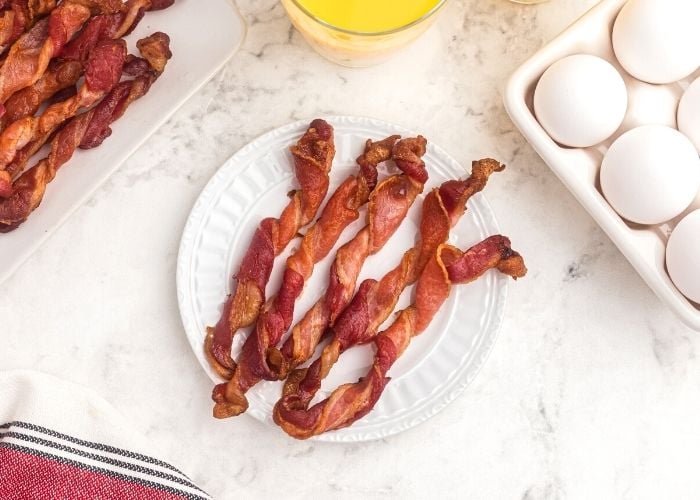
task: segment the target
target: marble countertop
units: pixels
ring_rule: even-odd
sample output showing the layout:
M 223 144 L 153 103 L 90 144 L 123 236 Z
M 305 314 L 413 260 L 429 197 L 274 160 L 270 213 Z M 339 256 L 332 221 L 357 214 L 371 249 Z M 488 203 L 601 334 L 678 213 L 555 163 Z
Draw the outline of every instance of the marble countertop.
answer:
M 277 0 L 238 0 L 250 29 L 241 51 L 161 129 L 1 287 L 0 309 L 3 313 L 0 367 L 39 369 L 91 387 L 112 403 L 161 450 L 216 498 L 393 498 L 547 499 L 564 498 L 689 498 L 697 496 L 700 398 L 700 335 L 684 327 L 657 299 L 604 234 L 516 131 L 501 105 L 501 85 L 518 64 L 594 4 L 596 0 L 554 0 L 538 6 L 518 6 L 502 0 L 453 0 L 433 29 L 407 51 L 383 66 L 360 70 L 341 68 L 318 57 L 292 28 Z M 325 114 L 368 115 L 418 130 L 467 165 L 474 157 L 493 156 L 510 165 L 508 173 L 493 180 L 487 194 L 503 229 L 527 258 L 530 275 L 510 290 L 506 316 L 496 347 L 482 372 L 460 398 L 430 421 L 398 436 L 368 444 L 338 445 L 295 441 L 247 416 L 224 422 L 211 419 L 210 382 L 189 349 L 178 314 L 174 273 L 180 235 L 190 208 L 205 183 L 226 158 L 259 134 L 291 121 Z

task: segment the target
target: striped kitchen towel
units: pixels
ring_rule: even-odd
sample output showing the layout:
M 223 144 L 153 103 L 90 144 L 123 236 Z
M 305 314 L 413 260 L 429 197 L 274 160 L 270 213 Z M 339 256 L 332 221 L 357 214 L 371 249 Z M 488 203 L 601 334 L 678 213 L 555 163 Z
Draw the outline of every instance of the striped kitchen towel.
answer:
M 200 489 L 182 472 L 170 464 L 151 455 L 144 443 L 111 405 L 91 391 L 48 375 L 30 371 L 0 372 L 0 500 L 97 499 L 210 499 L 208 495 Z

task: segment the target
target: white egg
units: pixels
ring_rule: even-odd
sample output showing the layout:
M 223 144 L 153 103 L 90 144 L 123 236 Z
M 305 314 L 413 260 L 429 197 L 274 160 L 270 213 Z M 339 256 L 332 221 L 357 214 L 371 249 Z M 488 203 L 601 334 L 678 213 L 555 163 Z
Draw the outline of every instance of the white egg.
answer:
M 700 303 L 700 210 L 695 210 L 685 217 L 676 227 L 669 238 L 666 255 L 666 262 L 669 275 L 679 291 L 692 301 Z
M 700 77 L 690 85 L 684 94 L 680 102 L 678 110 L 678 124 L 679 130 L 689 137 L 700 153 Z
M 534 96 L 534 107 L 537 118 L 541 125 L 556 142 L 570 147 L 587 147 L 595 145 L 610 137 L 618 128 L 624 118 L 627 107 L 627 93 L 624 81 L 618 71 L 608 62 L 598 57 L 590 55 L 573 55 L 560 60 L 548 68 L 538 82 Z
M 695 71 L 700 65 L 700 1 L 696 0 L 630 0 L 621 10 L 615 22 L 612 37 L 614 50 L 617 58 L 626 71 L 636 78 L 646 82 L 659 84 L 675 82 L 686 77 Z
M 700 190 L 700 159 L 693 145 L 689 139 L 675 129 L 659 125 L 648 125 L 630 130 L 621 136 L 611 145 L 602 162 L 600 177 L 603 194 L 614 209 L 625 219 L 640 224 L 660 224 L 677 216 L 687 208 Z

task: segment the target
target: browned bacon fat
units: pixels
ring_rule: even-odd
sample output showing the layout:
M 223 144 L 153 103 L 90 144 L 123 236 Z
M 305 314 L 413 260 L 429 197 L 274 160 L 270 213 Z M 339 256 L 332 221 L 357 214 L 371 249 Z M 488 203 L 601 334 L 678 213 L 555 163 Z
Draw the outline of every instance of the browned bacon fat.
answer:
M 27 116 L 12 123 L 0 132 L 0 170 L 5 170 L 8 164 L 12 162 L 18 150 L 33 142 L 32 150 L 37 151 L 51 134 L 64 122 L 75 115 L 79 110 L 91 107 L 106 95 L 120 80 L 126 55 L 126 43 L 121 40 L 105 40 L 96 45 L 89 54 L 85 69 L 85 80 L 76 94 L 60 102 L 50 105 L 38 116 Z
M 63 60 L 69 60 L 84 61 L 90 51 L 102 40 L 117 39 L 127 35 L 133 31 L 143 17 L 146 11 L 157 10 L 157 5 L 151 0 L 128 0 L 125 4 L 123 10 L 113 13 L 107 13 L 96 15 L 89 19 L 85 26 L 61 51 L 58 57 Z M 164 8 L 168 5 L 158 8 Z
M 0 139 L 0 170 L 6 170 L 10 173 L 0 172 L 0 197 L 10 196 L 11 179 L 23 171 L 32 155 L 44 145 L 55 129 L 78 110 L 89 107 L 111 89 L 110 71 L 116 71 L 115 54 L 109 54 L 104 48 L 124 43 L 116 40 L 132 31 L 147 10 L 154 10 L 151 0 L 129 0 L 123 5 L 124 9 L 117 12 L 97 15 L 89 19 L 85 26 L 61 51 L 57 59 L 50 62 L 48 68 L 39 80 L 13 94 L 5 104 L 5 114 L 0 119 L 0 129 L 8 128 Z M 50 99 L 49 108 L 38 121 L 31 117 L 38 111 L 41 105 Z M 75 89 L 75 84 L 85 70 L 86 81 L 79 91 Z M 155 68 L 159 73 L 163 68 Z M 148 69 L 148 63 L 142 60 Z
M 0 13 L 0 54 L 3 54 L 9 46 L 21 36 L 26 30 L 30 29 L 39 18 L 47 14 L 56 7 L 56 0 L 6 0 L 2 5 L 2 10 Z
M 508 238 L 501 236 L 492 236 L 464 252 L 449 245 L 440 245 L 427 262 L 417 282 L 414 303 L 401 312 L 391 326 L 373 339 L 376 351 L 373 363 L 366 375 L 357 382 L 343 385 L 334 390 L 329 397 L 309 408 L 307 400 L 298 386 L 298 380 L 292 380 L 286 385 L 283 397 L 276 405 L 273 413 L 275 421 L 288 434 L 299 439 L 305 439 L 324 432 L 349 426 L 372 410 L 390 379 L 387 375 L 390 368 L 406 349 L 413 337 L 423 332 L 449 295 L 452 285 L 469 283 L 477 279 L 490 269 L 495 269 L 516 279 L 526 275 L 526 268 L 522 257 L 512 249 Z
M 80 29 L 93 13 L 115 13 L 123 10 L 124 6 L 120 0 L 63 0 L 48 16 L 38 22 L 15 42 L 10 49 L 6 59 L 0 68 L 0 104 L 4 104 L 12 94 L 35 83 L 43 75 L 49 64 L 50 60 L 60 53 L 64 46 Z
M 47 185 L 55 176 L 59 168 L 71 158 L 76 148 L 82 145 L 84 141 L 94 141 L 96 137 L 107 137 L 110 124 L 121 116 L 131 103 L 144 95 L 160 74 L 160 70 L 171 56 L 168 36 L 163 33 L 156 33 L 136 43 L 149 65 L 137 65 L 145 71 L 139 74 L 132 74 L 134 78 L 119 84 L 99 103 L 91 109 L 71 119 L 60 129 L 51 142 L 51 150 L 48 156 L 18 177 L 12 187 L 12 196 L 0 202 L 0 231 L 6 232 L 17 228 L 41 202 Z M 146 71 L 145 66 L 151 68 Z
M 359 174 L 348 177 L 333 194 L 319 219 L 304 236 L 297 252 L 287 260 L 283 281 L 277 296 L 264 307 L 256 324 L 256 328 L 244 344 L 238 365 L 230 381 L 215 388 L 213 398 L 216 403 L 214 413 L 215 417 L 222 418 L 238 415 L 246 410 L 248 405 L 245 393 L 262 379 L 276 380 L 278 375 L 267 363 L 267 351 L 276 346 L 291 324 L 296 299 L 300 296 L 304 285 L 311 275 L 315 264 L 325 257 L 335 244 L 345 228 L 359 217 L 359 208 L 367 202 L 377 179 L 377 164 L 390 158 L 396 136 L 377 143 L 367 142 L 365 154 L 358 159 Z M 424 163 L 418 158 L 422 168 L 421 172 L 425 172 Z
M 281 253 L 302 228 L 312 221 L 327 193 L 329 182 L 328 176 L 335 153 L 333 127 L 322 119 L 312 121 L 303 137 L 291 149 L 294 160 L 294 169 L 299 188 L 291 193 L 290 201 L 279 217 L 264 219 L 256 231 L 237 272 L 233 277 L 232 292 L 225 302 L 221 316 L 216 326 L 208 329 L 205 344 L 205 352 L 213 368 L 224 378 L 230 379 L 236 366 L 231 356 L 231 347 L 234 334 L 240 329 L 254 323 L 265 300 L 265 288 L 270 276 L 275 257 Z
M 464 213 L 468 199 L 483 189 L 492 173 L 501 171 L 504 167 L 495 160 L 485 159 L 473 163 L 471 176 L 462 181 L 447 181 L 427 195 L 423 203 L 418 242 L 404 254 L 399 265 L 379 280 L 364 280 L 350 303 L 339 316 L 331 330 L 331 342 L 323 350 L 320 356 L 309 367 L 292 372 L 287 379 L 285 393 L 289 394 L 298 389 L 298 400 L 308 405 L 332 367 L 344 351 L 355 345 L 371 342 L 381 325 L 394 309 L 403 290 L 417 279 L 428 261 L 434 254 L 439 245 L 447 241 L 450 230 Z
M 333 325 L 340 313 L 344 310 L 354 293 L 357 280 L 366 259 L 371 255 L 379 251 L 399 227 L 416 198 L 422 192 L 426 177 L 421 158 L 426 151 L 426 142 L 424 137 L 402 139 L 393 146 L 392 157 L 401 164 L 407 174 L 393 175 L 381 182 L 370 197 L 366 224 L 355 237 L 339 249 L 331 266 L 328 287 L 325 293 L 293 328 L 291 334 L 280 350 L 273 348 L 268 353 L 269 363 L 279 379 L 284 379 L 290 371 L 311 358 L 322 336 L 328 327 Z
M 76 61 L 59 61 L 53 60 L 44 75 L 34 84 L 19 91 L 12 95 L 5 104 L 5 113 L 0 119 L 0 129 L 4 129 L 9 124 L 27 116 L 33 115 L 38 111 L 42 104 L 64 89 L 73 88 L 83 73 L 83 63 Z

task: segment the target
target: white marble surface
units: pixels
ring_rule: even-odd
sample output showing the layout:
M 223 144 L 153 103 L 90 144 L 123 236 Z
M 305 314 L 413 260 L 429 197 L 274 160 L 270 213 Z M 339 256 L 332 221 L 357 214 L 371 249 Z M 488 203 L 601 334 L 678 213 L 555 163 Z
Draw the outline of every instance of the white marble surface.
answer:
M 431 498 L 510 499 L 599 498 L 697 498 L 700 400 L 700 335 L 684 327 L 650 292 L 626 261 L 520 136 L 502 110 L 500 90 L 507 75 L 530 54 L 593 4 L 595 0 L 556 0 L 528 8 L 500 0 L 453 0 L 435 28 L 405 53 L 385 65 L 365 70 L 341 69 L 317 57 L 290 26 L 277 0 L 242 0 L 238 3 L 249 25 L 248 39 L 233 60 L 103 186 L 1 289 L 0 367 L 37 368 L 94 388 L 115 405 L 164 452 L 216 498 Z M 226 158 L 258 134 L 293 120 L 325 114 L 368 114 L 420 131 L 466 164 L 473 158 L 492 155 L 511 167 L 488 187 L 488 197 L 505 231 L 527 258 L 530 276 L 511 288 L 505 323 L 491 359 L 465 394 L 430 422 L 385 441 L 349 446 L 298 442 L 245 416 L 229 422 L 211 419 L 210 384 L 187 345 L 177 312 L 174 273 L 179 237 L 189 209 L 208 178 Z

